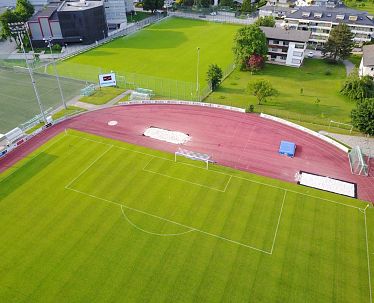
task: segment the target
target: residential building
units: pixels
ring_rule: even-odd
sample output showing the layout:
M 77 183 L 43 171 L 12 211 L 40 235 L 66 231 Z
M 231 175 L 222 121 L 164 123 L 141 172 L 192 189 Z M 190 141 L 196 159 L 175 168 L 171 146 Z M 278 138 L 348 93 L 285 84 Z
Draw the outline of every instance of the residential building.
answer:
M 359 74 L 360 76 L 364 76 L 368 75 L 372 77 L 374 77 L 374 45 L 364 45 L 363 48 L 363 56 L 360 63 L 359 70 Z
M 307 44 L 311 32 L 306 31 L 294 30 L 288 30 L 280 28 L 262 27 L 260 28 L 264 33 L 267 39 L 268 47 L 268 62 L 278 64 L 290 66 L 295 67 L 299 67 L 302 65 Z
M 108 36 L 108 30 L 103 3 L 103 1 L 65 1 L 61 3 L 54 3 L 47 6 L 42 10 L 36 13 L 28 22 L 28 26 L 30 30 L 33 45 L 37 47 L 45 46 L 45 39 L 51 38 L 56 42 L 61 44 L 74 43 L 90 44 L 96 41 Z
M 283 26 L 287 28 L 308 31 L 312 32 L 309 41 L 309 42 L 317 47 L 321 46 L 327 41 L 332 29 L 340 23 L 344 23 L 348 25 L 354 35 L 354 41 L 358 44 L 365 42 L 371 41 L 374 30 L 373 16 L 369 16 L 367 12 L 359 11 L 343 7 L 336 7 L 334 8 L 310 6 L 311 7 L 303 7 L 295 9 L 288 13 L 286 15 Z

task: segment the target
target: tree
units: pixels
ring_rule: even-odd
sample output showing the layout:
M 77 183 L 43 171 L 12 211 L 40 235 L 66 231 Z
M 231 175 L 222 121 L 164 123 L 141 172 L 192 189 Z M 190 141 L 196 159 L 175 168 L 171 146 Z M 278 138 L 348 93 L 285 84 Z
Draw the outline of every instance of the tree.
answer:
M 357 103 L 356 108 L 357 109 L 352 110 L 351 115 L 353 125 L 359 129 L 362 132 L 369 135 L 373 136 L 374 134 L 374 99 L 366 99 Z
M 258 71 L 262 69 L 264 65 L 264 57 L 256 54 L 254 54 L 250 56 L 247 62 L 247 70 L 248 68 L 251 72 L 255 72 Z
M 215 64 L 211 64 L 208 69 L 207 75 L 207 79 L 208 83 L 210 83 L 212 90 L 214 90 L 218 87 L 221 82 L 223 75 L 222 69 L 217 65 Z
M 369 76 L 359 77 L 357 69 L 356 67 L 350 74 L 347 78 L 343 85 L 342 89 L 340 90 L 341 94 L 345 95 L 351 100 L 356 101 L 360 101 L 366 98 L 370 98 L 374 97 L 374 84 L 373 79 Z
M 194 0 L 183 0 L 182 3 L 184 6 L 193 6 L 194 2 Z
M 268 49 L 267 44 L 266 36 L 258 26 L 254 25 L 251 25 L 240 28 L 236 34 L 234 40 L 234 45 L 233 50 L 235 57 L 236 62 L 241 65 L 241 69 L 244 69 L 246 67 L 246 63 L 248 59 L 251 55 L 256 54 L 265 57 L 267 54 Z
M 164 0 L 144 0 L 143 3 L 143 10 L 150 10 L 153 14 L 156 10 L 160 9 L 163 9 L 164 4 Z
M 198 0 L 197 2 L 199 7 L 201 7 L 208 8 L 211 4 L 210 0 Z
M 15 11 L 15 12 L 23 22 L 26 22 L 34 13 L 34 6 L 28 1 L 30 0 L 17 0 Z
M 272 87 L 271 83 L 267 80 L 259 79 L 260 80 L 255 80 L 248 83 L 247 90 L 247 91 L 255 96 L 256 96 L 259 105 L 260 105 L 264 102 L 266 102 L 268 98 L 274 96 L 278 95 L 278 91 Z
M 234 4 L 233 0 L 221 0 L 219 4 L 219 5 L 223 7 L 224 6 L 228 7 L 232 7 Z
M 11 37 L 11 32 L 9 28 L 8 23 L 18 22 L 20 21 L 19 16 L 16 15 L 13 10 L 7 9 L 0 15 L 0 21 L 1 27 L 0 25 L 1 30 L 0 34 L 1 38 L 5 39 Z
M 253 8 L 251 1 L 252 0 L 243 0 L 243 2 L 241 6 L 241 10 L 243 13 L 247 13 L 252 12 Z
M 353 48 L 354 44 L 353 39 L 353 35 L 348 25 L 344 23 L 340 23 L 340 24 L 333 28 L 331 32 L 327 42 L 326 42 L 322 51 L 323 58 L 327 58 L 333 61 L 342 60 L 346 59 L 350 54 Z
M 270 16 L 266 16 L 258 18 L 254 24 L 258 26 L 269 27 L 275 27 L 275 21 L 274 17 Z

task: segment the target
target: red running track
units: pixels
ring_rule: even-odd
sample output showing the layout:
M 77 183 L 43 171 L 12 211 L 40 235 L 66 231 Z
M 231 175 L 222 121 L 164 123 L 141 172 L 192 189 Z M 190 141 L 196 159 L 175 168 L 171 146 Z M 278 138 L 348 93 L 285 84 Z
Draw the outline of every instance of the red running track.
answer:
M 20 159 L 26 156 L 32 151 L 66 128 L 74 129 L 110 138 L 169 152 L 173 152 L 177 149 L 176 145 L 149 138 L 142 135 L 146 128 L 153 126 L 166 129 L 184 132 L 190 135 L 191 139 L 184 147 L 188 149 L 210 154 L 219 164 L 265 176 L 295 183 L 295 174 L 301 170 L 357 183 L 359 199 L 374 202 L 374 178 L 352 175 L 350 169 L 347 154 L 330 144 L 304 132 L 276 122 L 262 118 L 257 115 L 252 115 L 220 109 L 183 105 L 132 105 L 108 108 L 83 114 L 54 126 L 22 145 L 0 161 L 0 172 L 13 165 Z M 279 143 L 282 139 L 297 143 L 296 157 L 292 159 L 278 154 Z M 107 122 L 113 120 L 119 121 L 116 126 L 108 126 Z

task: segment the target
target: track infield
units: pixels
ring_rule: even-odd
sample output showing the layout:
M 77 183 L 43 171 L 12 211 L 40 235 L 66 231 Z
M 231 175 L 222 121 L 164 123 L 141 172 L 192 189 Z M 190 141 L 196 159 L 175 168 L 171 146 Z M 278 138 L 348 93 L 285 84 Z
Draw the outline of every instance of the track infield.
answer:
M 1 242 L 8 244 L 1 248 L 0 298 L 5 302 L 92 301 L 113 300 L 167 302 L 215 301 L 314 302 L 371 302 L 370 270 L 371 244 L 374 236 L 370 231 L 370 225 L 374 223 L 374 210 L 364 202 L 332 194 L 321 195 L 319 191 L 215 165 L 206 170 L 203 164 L 187 160 L 174 161 L 171 154 L 67 129 L 0 176 L 0 210 Z

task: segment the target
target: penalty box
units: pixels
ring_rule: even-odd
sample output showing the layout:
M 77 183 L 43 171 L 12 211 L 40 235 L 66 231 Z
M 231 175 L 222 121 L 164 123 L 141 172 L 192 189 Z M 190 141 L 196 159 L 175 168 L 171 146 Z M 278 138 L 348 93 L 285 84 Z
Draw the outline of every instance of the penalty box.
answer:
M 179 223 L 206 234 L 266 253 L 271 254 L 280 220 L 285 196 L 285 190 L 253 182 L 244 178 L 238 178 L 229 174 L 195 165 L 195 161 L 176 162 L 172 159 L 160 157 L 119 147 L 113 146 L 97 157 L 85 168 L 65 187 L 91 197 L 119 203 L 142 212 Z

